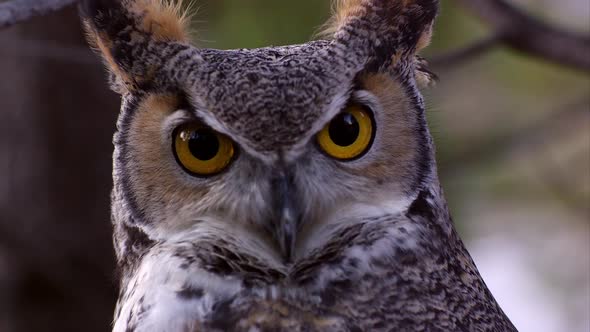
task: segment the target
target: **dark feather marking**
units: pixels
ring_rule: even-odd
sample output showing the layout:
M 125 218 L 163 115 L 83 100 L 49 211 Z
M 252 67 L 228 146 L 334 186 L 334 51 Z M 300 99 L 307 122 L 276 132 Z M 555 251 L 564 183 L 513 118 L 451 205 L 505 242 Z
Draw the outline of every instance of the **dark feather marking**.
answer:
M 186 300 L 190 300 L 199 299 L 204 295 L 204 290 L 200 288 L 193 288 L 189 286 L 185 286 L 182 290 L 177 292 L 177 295 L 181 298 Z
M 427 199 L 430 195 L 429 191 L 424 190 L 419 193 L 417 198 L 413 201 L 409 208 L 407 213 L 408 217 L 416 216 L 420 216 L 426 220 L 435 220 L 436 218 L 435 214 L 433 211 L 433 207 L 428 203 Z

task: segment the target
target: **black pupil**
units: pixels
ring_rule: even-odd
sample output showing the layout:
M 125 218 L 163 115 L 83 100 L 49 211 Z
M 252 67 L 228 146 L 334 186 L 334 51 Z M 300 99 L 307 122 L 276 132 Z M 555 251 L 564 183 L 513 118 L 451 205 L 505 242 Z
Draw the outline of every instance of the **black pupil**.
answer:
M 360 131 L 360 127 L 358 122 L 354 116 L 350 113 L 341 113 L 332 120 L 329 126 L 329 133 L 330 137 L 335 144 L 339 146 L 346 147 L 352 145 L 358 138 Z
M 188 143 L 191 154 L 198 159 L 203 161 L 207 161 L 213 159 L 218 153 L 220 144 L 217 135 L 210 130 L 206 129 L 199 129 L 191 132 Z

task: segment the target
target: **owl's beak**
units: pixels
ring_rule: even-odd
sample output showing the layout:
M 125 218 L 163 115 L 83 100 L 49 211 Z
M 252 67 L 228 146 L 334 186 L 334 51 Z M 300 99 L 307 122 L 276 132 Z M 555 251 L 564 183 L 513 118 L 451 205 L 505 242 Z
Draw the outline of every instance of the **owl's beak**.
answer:
M 273 175 L 271 182 L 272 198 L 273 217 L 270 225 L 274 238 L 278 242 L 282 255 L 286 262 L 290 262 L 295 248 L 296 236 L 301 216 L 298 206 L 298 201 L 295 194 L 293 177 L 288 170 L 280 169 Z

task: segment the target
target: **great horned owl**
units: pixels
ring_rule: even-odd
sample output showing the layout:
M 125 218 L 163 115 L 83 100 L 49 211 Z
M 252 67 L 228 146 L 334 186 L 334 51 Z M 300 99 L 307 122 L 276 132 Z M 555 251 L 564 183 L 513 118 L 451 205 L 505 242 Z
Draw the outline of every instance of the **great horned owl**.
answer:
M 110 72 L 112 85 L 122 96 L 122 106 L 114 141 L 114 188 L 112 194 L 112 217 L 115 248 L 121 273 L 119 297 L 113 331 L 515 331 L 491 295 L 453 227 L 438 180 L 432 140 L 425 119 L 424 103 L 418 87 L 432 78 L 417 53 L 428 44 L 438 7 L 438 0 L 339 0 L 324 38 L 301 45 L 255 49 L 219 50 L 197 48 L 188 43 L 187 19 L 178 6 L 161 0 L 84 0 L 80 12 L 91 43 L 101 53 Z

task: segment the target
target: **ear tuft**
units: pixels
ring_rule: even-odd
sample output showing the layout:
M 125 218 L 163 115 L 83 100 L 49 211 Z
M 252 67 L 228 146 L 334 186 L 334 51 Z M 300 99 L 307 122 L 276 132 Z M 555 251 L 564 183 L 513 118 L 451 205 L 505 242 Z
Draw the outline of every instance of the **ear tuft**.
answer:
M 190 5 L 185 8 L 180 1 L 162 0 L 82 0 L 79 7 L 80 13 L 89 43 L 101 54 L 107 66 L 114 75 L 111 80 L 113 87 L 117 92 L 133 90 L 139 85 L 146 83 L 153 73 L 155 67 L 154 58 L 146 59 L 140 59 L 141 54 L 145 56 L 148 45 L 154 45 L 158 42 L 174 42 L 185 43 L 189 41 Z
M 191 5 L 187 6 L 187 8 L 183 8 L 181 1 L 174 2 L 167 0 L 147 0 L 145 1 L 136 1 L 136 5 L 134 9 L 144 14 L 144 16 L 141 21 L 144 30 L 152 33 L 154 38 L 160 40 L 188 42 L 190 38 L 190 24 L 191 16 L 189 13 Z
M 332 16 L 321 28 L 318 36 L 322 38 L 330 38 L 337 32 L 347 25 L 348 21 L 353 18 L 362 16 L 369 6 L 393 9 L 394 12 L 390 12 L 390 14 L 396 15 L 406 11 L 419 11 L 414 19 L 432 20 L 430 10 L 434 10 L 435 15 L 438 9 L 438 1 L 434 0 L 427 0 L 423 1 L 417 0 L 334 0 L 332 7 Z M 419 49 L 428 45 L 432 30 L 430 25 L 430 28 L 424 31 L 424 39 L 420 41 L 422 46 Z
M 328 39 L 335 35 L 345 24 L 349 17 L 357 16 L 359 14 L 358 11 L 362 10 L 362 0 L 334 0 L 332 7 L 332 15 L 330 19 L 322 26 L 320 31 L 318 34 L 319 37 Z
M 85 0 L 80 3 L 80 13 L 83 20 L 90 29 L 90 32 L 104 30 L 110 35 L 120 32 L 125 29 L 130 29 L 142 33 L 149 34 L 151 38 L 161 41 L 172 41 L 185 42 L 189 40 L 192 2 L 187 6 L 183 6 L 182 1 L 164 0 Z
M 365 62 L 365 71 L 380 71 L 402 63 L 415 63 L 417 79 L 429 84 L 435 81 L 435 75 L 426 69 L 426 63 L 415 56 L 418 52 L 429 45 L 432 35 L 434 21 L 437 15 L 439 7 L 439 0 L 335 0 L 332 17 L 319 35 L 324 38 L 331 39 L 352 54 L 356 55 Z

